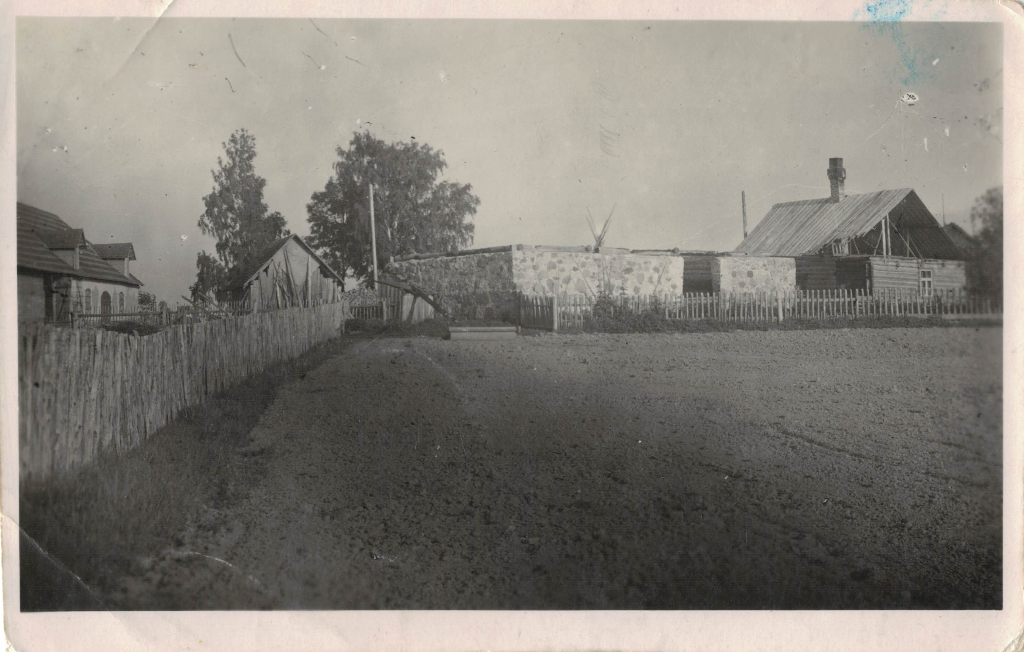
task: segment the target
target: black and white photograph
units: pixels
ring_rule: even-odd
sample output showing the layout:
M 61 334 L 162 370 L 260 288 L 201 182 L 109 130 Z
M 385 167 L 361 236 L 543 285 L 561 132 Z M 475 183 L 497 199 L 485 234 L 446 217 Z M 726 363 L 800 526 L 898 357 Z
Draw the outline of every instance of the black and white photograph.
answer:
M 16 277 L 16 382 L 17 479 L 17 521 L 15 602 L 20 613 L 301 611 L 684 612 L 943 611 L 1000 612 L 1006 595 L 1004 407 L 1004 333 L 1011 281 L 1004 277 L 1003 195 L 1008 137 L 1004 124 L 1008 22 L 903 19 L 908 3 L 866 2 L 844 20 L 570 20 L 293 17 L 15 17 L 13 29 L 15 195 L 5 196 L 17 233 L 4 273 Z

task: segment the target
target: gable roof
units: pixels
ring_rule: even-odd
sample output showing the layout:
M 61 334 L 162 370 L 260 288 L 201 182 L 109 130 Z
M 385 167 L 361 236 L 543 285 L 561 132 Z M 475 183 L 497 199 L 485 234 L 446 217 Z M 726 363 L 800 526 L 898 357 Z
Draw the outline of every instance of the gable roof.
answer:
M 50 250 L 25 220 L 17 219 L 17 265 L 19 269 L 79 277 L 80 273 Z
M 55 214 L 18 202 L 17 207 L 17 220 L 18 230 L 17 253 L 18 267 L 25 269 L 134 286 L 143 285 L 134 277 L 127 277 L 102 260 L 85 238 L 83 229 L 74 229 Z M 75 269 L 53 253 L 53 249 L 73 249 L 81 246 L 79 253 L 79 268 Z
M 127 277 L 102 260 L 90 247 L 85 247 L 80 254 L 80 270 L 83 277 L 92 279 L 112 282 L 122 284 L 140 286 L 143 284 L 133 277 Z
M 960 225 L 951 221 L 942 227 L 952 241 L 962 252 L 965 257 L 973 253 L 978 244 L 977 239 L 973 236 L 965 231 Z
M 23 218 L 30 221 L 34 228 L 49 230 L 65 230 L 73 228 L 55 214 L 37 208 L 21 202 L 17 202 L 17 216 L 20 220 Z
M 241 290 L 252 281 L 269 262 L 277 252 L 283 248 L 289 241 L 293 240 L 303 248 L 318 264 L 322 274 L 336 279 L 339 283 L 343 283 L 342 277 L 320 258 L 320 257 L 312 248 L 308 246 L 302 238 L 295 234 L 290 234 L 271 243 L 255 255 L 249 264 L 237 266 L 231 270 L 225 289 L 230 290 Z
M 962 255 L 912 188 L 904 188 L 849 195 L 837 203 L 828 198 L 807 200 L 775 204 L 735 251 L 739 253 L 778 256 L 794 256 L 816 253 L 833 242 L 866 235 L 887 215 L 896 211 L 902 223 L 914 229 L 914 244 L 926 258 L 958 259 Z
M 50 250 L 72 250 L 77 248 L 86 244 L 86 240 L 82 229 L 68 229 L 64 230 L 46 230 L 38 231 L 37 235 Z
M 92 244 L 93 248 L 100 257 L 105 260 L 122 260 L 126 258 L 130 260 L 136 260 L 133 244 L 129 242 L 127 243 Z

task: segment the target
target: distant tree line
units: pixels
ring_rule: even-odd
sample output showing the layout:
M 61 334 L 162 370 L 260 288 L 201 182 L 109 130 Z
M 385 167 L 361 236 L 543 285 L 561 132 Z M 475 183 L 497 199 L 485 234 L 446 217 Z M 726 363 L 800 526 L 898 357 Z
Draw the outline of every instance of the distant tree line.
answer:
M 977 198 L 970 214 L 971 223 L 975 233 L 973 251 L 966 252 L 968 257 L 968 286 L 977 292 L 1001 298 L 1003 291 L 1003 191 L 1001 185 L 990 189 Z

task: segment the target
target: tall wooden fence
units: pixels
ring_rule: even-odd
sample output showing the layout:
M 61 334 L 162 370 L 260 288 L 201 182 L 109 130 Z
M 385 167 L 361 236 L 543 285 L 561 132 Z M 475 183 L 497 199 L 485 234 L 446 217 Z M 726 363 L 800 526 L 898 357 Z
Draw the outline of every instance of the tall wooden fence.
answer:
M 993 298 L 973 296 L 961 291 L 937 292 L 926 296 L 916 291 L 893 288 L 873 291 L 848 290 L 741 293 L 692 293 L 677 295 L 625 295 L 606 299 L 600 307 L 612 315 L 656 311 L 671 320 L 710 320 L 730 322 L 776 322 L 795 319 L 834 319 L 891 316 L 959 318 L 1001 316 L 1001 306 Z M 519 297 L 520 324 L 525 327 L 552 330 L 583 326 L 594 318 L 595 307 L 599 306 L 597 298 L 589 295 L 537 296 L 523 295 Z
M 170 421 L 184 408 L 201 403 L 205 399 L 278 362 L 291 359 L 338 334 L 344 306 L 338 302 L 310 308 L 294 308 L 239 317 L 173 326 L 144 338 L 96 329 L 71 329 L 25 324 L 19 329 L 19 366 L 20 466 L 22 477 L 45 478 L 74 468 L 95 458 L 101 450 L 123 451 L 135 446 Z
M 519 298 L 520 326 L 528 328 L 541 329 L 557 331 L 559 324 L 559 307 L 557 297 L 551 296 L 532 296 L 524 295 Z

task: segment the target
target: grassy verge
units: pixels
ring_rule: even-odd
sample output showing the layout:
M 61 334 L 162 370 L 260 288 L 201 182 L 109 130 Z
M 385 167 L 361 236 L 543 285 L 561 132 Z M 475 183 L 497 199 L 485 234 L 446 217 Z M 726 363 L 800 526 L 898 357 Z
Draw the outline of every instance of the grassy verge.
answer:
M 860 328 L 961 327 L 1002 326 L 1002 319 L 945 319 L 941 317 L 912 317 L 880 316 L 828 319 L 793 319 L 782 322 L 736 322 L 707 319 L 682 320 L 666 319 L 663 314 L 651 312 L 620 315 L 600 315 L 587 320 L 582 326 L 561 326 L 558 334 L 607 333 L 684 333 L 785 330 L 856 329 Z M 445 338 L 449 336 L 449 322 L 438 319 L 415 324 L 395 321 L 352 319 L 345 322 L 348 334 L 378 337 L 413 337 L 420 336 Z M 478 320 L 461 322 L 457 325 L 487 326 L 508 325 L 504 322 Z M 522 328 L 521 335 L 538 335 L 547 331 Z
M 446 321 L 439 319 L 426 320 L 413 325 L 403 321 L 385 321 L 374 319 L 357 319 L 346 320 L 346 333 L 379 336 L 413 337 L 414 336 L 445 337 L 449 335 L 449 325 Z
M 1002 319 L 944 319 L 940 317 L 907 317 L 889 316 L 825 319 L 793 319 L 780 322 L 736 322 L 712 320 L 680 320 L 666 319 L 662 314 L 640 313 L 621 316 L 599 316 L 587 321 L 581 326 L 569 326 L 560 328 L 559 333 L 571 334 L 588 333 L 671 333 L 730 332 L 744 330 L 766 331 L 773 330 L 802 330 L 880 328 L 914 328 L 1002 326 Z
M 185 529 L 187 519 L 204 504 L 219 506 L 240 499 L 255 474 L 259 474 L 263 463 L 259 458 L 241 458 L 233 453 L 240 448 L 281 385 L 298 378 L 347 345 L 344 338 L 318 346 L 294 361 L 280 364 L 187 411 L 135 449 L 119 456 L 109 454 L 65 477 L 41 484 L 22 482 L 20 495 L 22 595 L 22 611 L 104 608 L 96 596 L 107 592 L 113 579 L 125 575 L 134 560 L 156 554 Z

